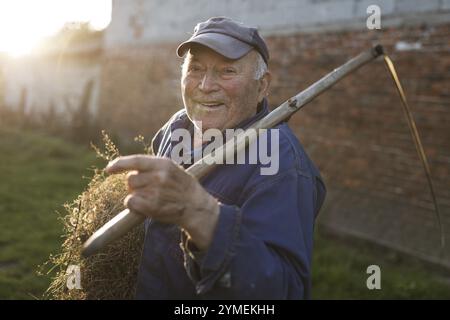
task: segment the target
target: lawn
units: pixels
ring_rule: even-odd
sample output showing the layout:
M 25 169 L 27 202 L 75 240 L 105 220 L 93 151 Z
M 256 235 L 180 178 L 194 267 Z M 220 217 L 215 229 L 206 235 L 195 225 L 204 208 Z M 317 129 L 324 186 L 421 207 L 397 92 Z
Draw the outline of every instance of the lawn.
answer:
M 332 233 L 322 231 L 319 226 L 315 241 L 315 248 L 313 260 L 313 299 L 450 299 L 450 272 L 439 267 L 430 265 L 409 256 L 357 239 L 333 235 Z M 369 265 L 379 265 L 381 273 L 381 289 L 368 290 L 366 282 L 369 275 L 366 271 Z
M 1 127 L 0 132 L 0 152 L 1 156 L 0 169 L 1 182 L 0 187 L 0 299 L 32 299 L 41 295 L 48 285 L 50 279 L 36 275 L 37 266 L 46 261 L 50 253 L 55 251 L 59 248 L 61 241 L 61 225 L 56 211 L 63 212 L 63 204 L 72 200 L 86 187 L 92 174 L 89 168 L 98 162 L 94 152 L 85 147 L 71 144 L 62 139 L 35 132 L 22 132 L 16 129 Z
M 103 165 L 96 158 L 93 150 L 41 133 L 23 131 L 2 127 L 0 131 L 0 175 L 2 179 L 0 186 L 0 299 L 29 299 L 40 298 L 50 282 L 49 277 L 36 275 L 37 266 L 46 261 L 50 253 L 57 251 L 62 240 L 60 236 L 62 227 L 56 211 L 63 212 L 62 204 L 73 200 L 86 187 L 92 172 L 90 168 L 94 165 Z M 449 272 L 442 271 L 409 257 L 359 241 L 340 238 L 321 231 L 319 226 L 317 230 L 313 264 L 313 299 L 340 299 L 441 298 L 450 299 Z M 377 263 L 381 269 L 381 290 L 368 290 L 366 286 L 366 267 Z

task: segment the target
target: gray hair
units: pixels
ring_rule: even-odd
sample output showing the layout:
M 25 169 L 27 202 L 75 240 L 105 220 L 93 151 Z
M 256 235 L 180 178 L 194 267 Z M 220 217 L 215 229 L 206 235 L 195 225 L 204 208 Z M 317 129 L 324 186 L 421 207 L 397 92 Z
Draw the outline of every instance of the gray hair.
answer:
M 255 51 L 256 53 L 256 65 L 255 72 L 254 76 L 255 80 L 259 80 L 266 74 L 268 70 L 268 66 L 259 52 Z
M 267 73 L 268 69 L 268 67 L 262 56 L 259 52 L 255 50 L 256 56 L 256 61 L 254 77 L 255 80 L 259 80 Z M 186 54 L 186 55 L 181 65 L 182 73 L 185 74 L 187 66 L 187 62 L 189 54 Z

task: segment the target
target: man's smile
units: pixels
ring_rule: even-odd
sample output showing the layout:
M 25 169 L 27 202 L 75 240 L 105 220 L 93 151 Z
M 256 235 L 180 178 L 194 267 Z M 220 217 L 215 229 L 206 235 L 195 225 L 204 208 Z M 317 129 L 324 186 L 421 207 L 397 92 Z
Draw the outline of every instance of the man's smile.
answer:
M 226 106 L 223 102 L 217 101 L 196 101 L 196 104 L 200 106 L 201 108 L 205 108 L 209 110 L 221 108 Z

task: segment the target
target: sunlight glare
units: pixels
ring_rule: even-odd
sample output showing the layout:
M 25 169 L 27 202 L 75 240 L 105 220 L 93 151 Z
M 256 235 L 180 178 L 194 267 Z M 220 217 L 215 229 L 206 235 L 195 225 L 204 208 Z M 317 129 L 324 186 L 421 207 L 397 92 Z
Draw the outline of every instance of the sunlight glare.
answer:
M 98 30 L 106 28 L 111 19 L 111 0 L 4 0 L 0 0 L 0 52 L 5 52 L 12 56 L 18 56 L 31 53 L 34 47 L 45 37 L 51 36 L 57 32 L 68 22 L 89 22 L 92 28 Z

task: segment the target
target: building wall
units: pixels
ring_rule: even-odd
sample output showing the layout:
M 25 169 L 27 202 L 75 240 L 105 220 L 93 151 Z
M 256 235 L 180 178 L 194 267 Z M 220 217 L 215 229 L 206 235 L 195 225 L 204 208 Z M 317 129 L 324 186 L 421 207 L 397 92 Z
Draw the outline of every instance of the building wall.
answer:
M 5 59 L 4 55 L 0 54 L 0 109 L 5 106 L 4 105 L 5 88 L 4 69 Z
M 450 5 L 449 0 L 320 0 L 282 0 L 278 1 L 262 0 L 172 0 L 168 1 L 160 0 L 147 1 L 143 0 L 113 0 L 112 20 L 105 37 L 105 48 L 111 48 L 137 46 L 145 46 L 151 43 L 171 42 L 183 40 L 191 33 L 195 24 L 212 16 L 228 16 L 259 28 L 264 36 L 303 32 L 321 32 L 327 30 L 358 29 L 366 29 L 367 9 L 369 5 L 375 4 L 380 7 L 383 18 L 383 26 L 397 25 L 411 22 L 416 23 L 443 20 L 448 21 Z
M 396 65 L 408 98 L 429 159 L 448 239 L 450 239 L 450 131 L 450 72 L 449 15 L 450 1 L 365 1 L 237 1 L 146 1 L 113 1 L 113 20 L 105 36 L 105 50 L 102 63 L 100 108 L 105 129 L 117 132 L 126 140 L 140 133 L 150 137 L 168 118 L 170 114 L 181 108 L 179 80 L 181 59 L 175 57 L 175 50 L 180 40 L 188 38 L 196 22 L 212 15 L 226 15 L 260 27 L 268 43 L 271 54 L 270 68 L 274 76 L 270 98 L 272 108 L 305 88 L 353 56 L 377 43 L 383 44 Z M 397 93 L 381 59 L 351 75 L 311 103 L 290 120 L 291 126 L 322 173 L 328 186 L 328 196 L 320 217 L 321 225 L 343 233 L 362 237 L 450 267 L 450 254 L 439 252 L 439 236 L 427 182 L 410 136 Z M 370 4 L 380 4 L 382 16 L 382 30 L 367 30 L 365 9 Z
M 51 109 L 63 118 L 69 121 L 72 114 L 78 110 L 86 86 L 89 81 L 93 81 L 94 85 L 89 106 L 91 114 L 96 114 L 99 96 L 100 66 L 98 62 L 81 62 L 80 59 L 71 60 L 45 57 L 15 60 L 11 59 L 4 68 L 5 86 L 4 104 L 12 109 L 22 108 L 26 114 L 35 113 L 48 113 Z
M 173 113 L 182 108 L 182 103 L 180 95 L 179 74 L 180 70 L 179 65 L 180 61 L 174 56 L 174 45 L 159 45 L 138 48 L 129 48 L 125 50 L 108 50 L 103 56 L 101 79 L 99 119 L 102 127 L 107 131 L 117 133 L 120 140 L 126 144 L 132 142 L 134 137 L 140 134 L 151 137 L 156 131 Z
M 3 105 L 10 109 L 19 110 L 28 114 L 34 114 L 44 119 L 49 112 L 56 116 L 64 121 L 70 121 L 72 117 L 79 109 L 88 86 L 92 83 L 88 105 L 88 110 L 93 117 L 98 112 L 102 45 L 103 40 L 99 32 L 93 39 L 81 41 L 69 34 L 64 38 L 55 38 L 45 44 L 31 55 L 20 57 L 13 57 L 3 56 L 1 72 L 4 80 L 4 94 Z
M 397 92 L 383 62 L 379 59 L 348 77 L 307 106 L 297 115 L 291 119 L 290 124 L 322 172 L 327 183 L 329 192 L 325 207 L 320 218 L 321 223 L 335 230 L 365 238 L 450 266 L 449 249 L 441 255 L 439 244 L 439 232 L 425 174 L 415 149 Z M 269 38 L 270 48 L 275 50 L 272 68 L 276 75 L 271 100 L 278 104 L 374 43 L 382 43 L 395 64 L 409 101 L 429 160 L 436 191 L 446 230 L 446 237 L 450 240 L 450 108 L 450 46 L 448 39 L 450 24 L 436 26 L 394 27 L 371 33 L 363 32 L 337 32 Z M 420 49 L 404 51 L 406 44 L 420 44 Z

